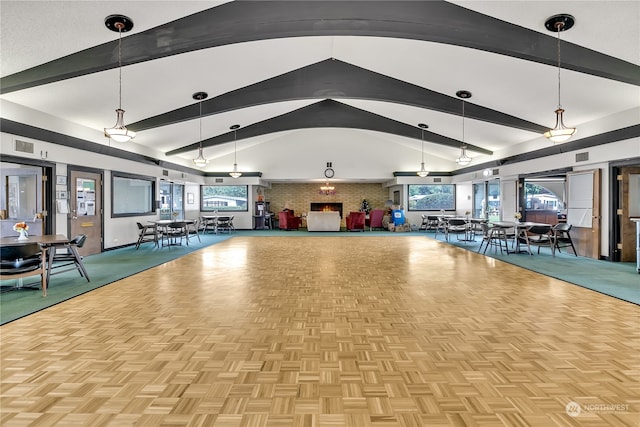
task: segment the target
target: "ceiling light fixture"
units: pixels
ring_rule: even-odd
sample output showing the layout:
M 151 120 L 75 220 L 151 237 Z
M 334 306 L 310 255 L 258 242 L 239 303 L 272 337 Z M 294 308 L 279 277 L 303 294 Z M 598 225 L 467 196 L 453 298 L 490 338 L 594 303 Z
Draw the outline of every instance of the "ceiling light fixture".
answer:
M 128 142 L 136 136 L 136 133 L 127 129 L 124 123 L 124 111 L 122 108 L 122 64 L 121 47 L 122 33 L 130 31 L 133 27 L 133 23 L 131 19 L 123 15 L 110 15 L 105 20 L 105 26 L 112 31 L 117 31 L 119 35 L 118 46 L 119 85 L 119 107 L 116 109 L 117 117 L 115 125 L 111 128 L 104 128 L 105 137 L 106 136 L 118 142 Z
M 208 97 L 208 94 L 205 92 L 198 92 L 193 94 L 192 98 L 199 101 L 199 141 L 198 158 L 193 159 L 193 163 L 198 167 L 203 168 L 209 161 L 203 156 L 202 137 L 202 101 Z
M 417 125 L 422 129 L 422 154 L 421 169 L 416 174 L 420 177 L 425 177 L 430 173 L 425 169 L 424 158 L 424 130 L 428 128 L 428 125 L 424 124 L 425 123 L 421 123 Z
M 456 159 L 456 163 L 461 166 L 465 166 L 469 164 L 473 159 L 467 155 L 466 150 L 467 146 L 465 142 L 465 128 L 464 124 L 465 116 L 465 99 L 469 99 L 472 95 L 470 91 L 465 90 L 461 90 L 455 93 L 457 96 L 462 99 L 462 136 L 461 155 Z
M 563 116 L 564 110 L 561 105 L 561 85 L 560 74 L 561 70 L 560 39 L 560 33 L 569 29 L 574 25 L 575 21 L 574 17 L 568 14 L 560 14 L 550 17 L 545 23 L 545 27 L 550 31 L 558 33 L 557 45 L 558 79 L 558 107 L 555 111 L 556 115 L 556 123 L 554 128 L 544 133 L 544 136 L 555 143 L 564 142 L 571 138 L 576 132 L 576 128 L 568 128 L 563 122 Z
M 240 125 L 235 124 L 237 125 L 233 125 L 229 128 L 234 131 L 234 160 L 233 171 L 228 174 L 230 175 L 233 179 L 238 178 L 243 174 L 237 170 L 237 137 L 236 132 L 239 127 L 240 129 Z

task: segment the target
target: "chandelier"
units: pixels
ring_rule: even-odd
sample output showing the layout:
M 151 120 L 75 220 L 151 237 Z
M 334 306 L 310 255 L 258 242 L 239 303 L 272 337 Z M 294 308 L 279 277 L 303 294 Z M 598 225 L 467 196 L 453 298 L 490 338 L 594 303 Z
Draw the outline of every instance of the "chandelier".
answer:
M 422 148 L 421 169 L 416 174 L 420 177 L 425 177 L 430 173 L 425 169 L 424 160 L 424 130 L 428 128 L 428 125 L 424 124 L 425 123 L 421 123 L 417 125 L 422 129 Z
M 472 160 L 472 158 L 468 156 L 466 150 L 467 146 L 465 142 L 465 129 L 464 125 L 465 115 L 465 100 L 472 96 L 471 92 L 465 90 L 461 90 L 455 93 L 457 96 L 462 99 L 462 136 L 461 155 L 456 159 L 456 163 L 461 166 L 465 166 L 469 164 Z
M 325 184 L 320 187 L 320 189 L 319 194 L 330 195 L 334 195 L 335 193 L 335 188 L 334 186 L 329 184 L 329 182 L 326 182 Z
M 237 135 L 236 133 L 237 129 L 241 126 L 236 124 L 231 126 L 230 129 L 234 131 L 234 160 L 233 171 L 229 173 L 230 176 L 235 179 L 239 178 L 242 174 L 242 173 L 238 171 L 237 164 Z
M 198 167 L 203 168 L 209 161 L 203 156 L 202 137 L 202 100 L 206 99 L 208 95 L 206 92 L 198 92 L 193 94 L 192 98 L 199 101 L 199 141 L 198 158 L 193 159 L 193 163 Z
M 133 23 L 131 19 L 123 15 L 110 15 L 105 20 L 105 26 L 110 30 L 117 31 L 119 35 L 118 46 L 119 83 L 119 105 L 116 111 L 117 116 L 115 125 L 110 128 L 104 128 L 105 137 L 106 136 L 118 142 L 128 142 L 136 136 L 136 133 L 127 129 L 124 123 L 124 111 L 121 106 L 122 102 L 122 68 L 121 47 L 122 33 L 130 31 L 133 27 Z
M 560 33 L 569 29 L 574 25 L 575 20 L 573 16 L 566 14 L 561 14 L 550 17 L 545 23 L 545 27 L 550 31 L 556 32 L 558 36 L 557 41 L 558 84 L 558 107 L 555 111 L 556 117 L 556 123 L 554 128 L 549 130 L 544 133 L 545 137 L 556 143 L 564 142 L 571 138 L 576 133 L 576 128 L 571 128 L 566 126 L 563 121 L 563 116 L 564 110 L 561 105 L 561 85 L 560 74 L 561 70 L 560 39 Z

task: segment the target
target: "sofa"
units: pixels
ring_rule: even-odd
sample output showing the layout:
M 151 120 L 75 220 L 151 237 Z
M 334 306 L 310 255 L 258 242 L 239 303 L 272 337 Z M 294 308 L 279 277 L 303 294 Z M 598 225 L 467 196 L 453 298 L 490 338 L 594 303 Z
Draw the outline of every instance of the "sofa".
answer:
M 301 217 L 296 217 L 293 210 L 287 210 L 279 212 L 279 228 L 286 230 L 298 230 L 301 224 Z
M 335 211 L 309 211 L 306 218 L 308 231 L 340 231 L 341 219 L 339 212 Z

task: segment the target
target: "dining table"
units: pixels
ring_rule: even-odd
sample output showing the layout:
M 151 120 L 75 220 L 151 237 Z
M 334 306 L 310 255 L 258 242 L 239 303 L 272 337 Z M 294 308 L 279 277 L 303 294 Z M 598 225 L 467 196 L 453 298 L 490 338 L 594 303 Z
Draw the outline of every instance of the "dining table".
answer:
M 166 233 L 169 225 L 175 223 L 183 224 L 183 228 L 184 236 L 188 246 L 189 244 L 189 233 L 187 227 L 189 225 L 195 224 L 195 221 L 190 219 L 179 219 L 171 220 L 163 219 L 161 220 L 149 220 L 150 223 L 154 224 L 164 233 Z M 175 246 L 175 244 L 170 244 L 167 246 Z
M 71 240 L 66 235 L 58 234 L 53 234 L 51 235 L 31 235 L 25 240 L 18 240 L 17 236 L 15 237 L 6 237 L 0 238 L 0 246 L 13 246 L 23 244 L 38 243 L 41 249 L 41 288 L 43 297 L 47 297 L 47 269 L 52 267 L 47 263 L 48 257 L 48 250 L 54 246 L 67 243 Z
M 529 253 L 527 254 L 532 255 L 527 232 L 532 226 L 547 226 L 551 227 L 551 225 L 549 224 L 533 222 L 505 221 L 493 221 L 489 223 L 493 227 L 498 227 L 502 229 L 514 229 L 515 239 L 515 250 L 507 253 Z M 521 246 L 521 240 L 525 241 L 527 245 L 526 251 Z

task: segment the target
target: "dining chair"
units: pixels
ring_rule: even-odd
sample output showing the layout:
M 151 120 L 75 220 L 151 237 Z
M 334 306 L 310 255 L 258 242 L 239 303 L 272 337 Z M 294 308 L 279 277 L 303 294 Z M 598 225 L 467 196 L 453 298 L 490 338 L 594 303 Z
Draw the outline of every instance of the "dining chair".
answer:
M 201 242 L 200 236 L 199 219 L 197 218 L 191 222 L 186 223 L 187 233 L 188 235 L 195 234 L 198 239 L 199 242 Z
M 232 218 L 229 216 L 221 216 L 217 218 L 216 225 L 216 234 L 219 232 L 225 232 L 229 233 L 232 231 L 233 227 Z
M 41 248 L 39 244 L 35 243 L 23 244 L 0 246 L 0 280 L 17 279 L 16 285 L 7 290 L 15 290 L 23 288 L 23 278 L 35 275 L 41 275 L 41 287 L 42 285 L 42 267 Z
M 139 222 L 136 222 L 139 231 L 139 235 L 138 239 L 136 243 L 136 250 L 138 250 L 141 243 L 148 242 L 154 242 L 155 246 L 157 247 L 159 243 L 158 232 L 158 228 L 156 224 L 144 225 Z
M 50 276 L 72 270 L 77 269 L 81 276 L 90 282 L 90 278 L 83 263 L 83 257 L 78 253 L 78 248 L 82 248 L 87 238 L 86 234 L 79 234 L 66 243 L 53 245 L 49 248 L 48 252 L 47 283 L 49 283 Z
M 537 253 L 540 254 L 540 247 L 550 247 L 553 256 L 555 256 L 555 250 L 554 239 L 551 225 L 533 225 L 518 237 L 520 240 L 520 244 L 525 243 L 530 254 L 532 254 L 531 250 L 531 246 L 537 246 L 538 248 Z
M 187 232 L 187 227 L 185 221 L 174 221 L 168 224 L 167 223 L 165 230 L 162 234 L 162 246 L 177 246 L 182 245 L 182 239 L 185 238 L 188 246 L 189 242 Z M 166 245 L 164 244 L 166 239 Z
M 445 239 L 446 238 L 447 242 L 449 239 L 449 234 L 456 234 L 458 240 L 460 241 L 460 234 L 464 235 L 464 241 L 467 241 L 467 234 L 469 230 L 468 225 L 465 219 L 461 218 L 449 218 L 447 222 Z
M 493 247 L 495 253 L 499 249 L 501 254 L 504 253 L 509 254 L 505 228 L 499 227 L 492 227 L 486 222 L 480 222 L 480 226 L 482 234 L 482 239 L 477 252 L 485 254 L 489 247 Z M 484 252 L 482 250 L 484 245 Z
M 560 248 L 570 247 L 573 251 L 575 256 L 578 256 L 571 237 L 570 232 L 572 225 L 567 223 L 558 223 L 552 228 L 555 248 L 560 252 Z

